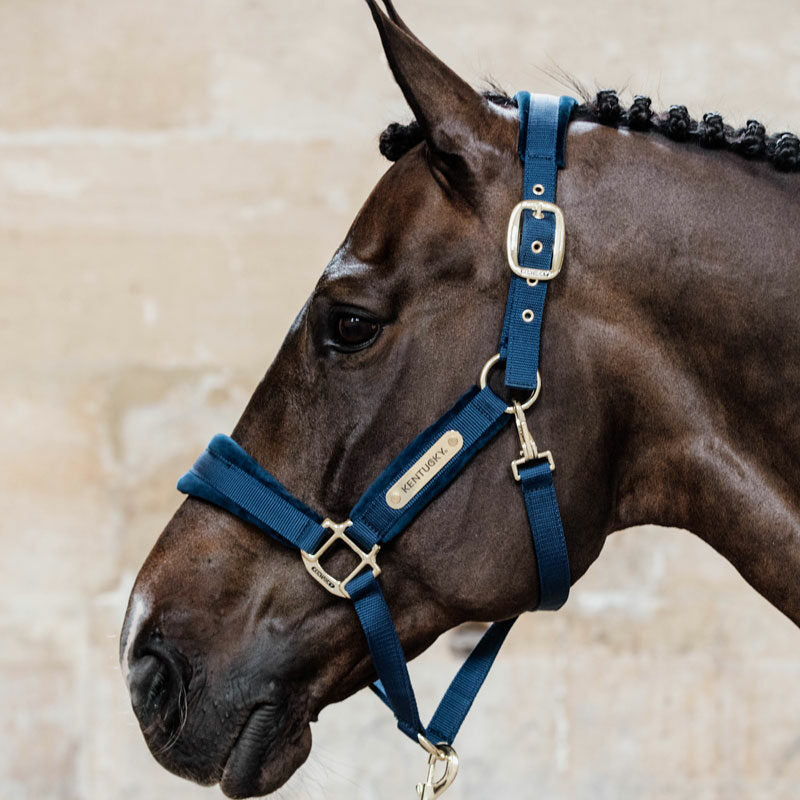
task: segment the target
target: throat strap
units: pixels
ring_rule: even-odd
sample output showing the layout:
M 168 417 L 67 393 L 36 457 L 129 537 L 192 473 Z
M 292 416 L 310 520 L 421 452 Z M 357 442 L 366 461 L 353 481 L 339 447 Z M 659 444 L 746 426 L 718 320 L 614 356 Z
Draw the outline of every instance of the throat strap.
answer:
M 537 460 L 519 469 L 522 489 L 536 554 L 540 589 L 539 610 L 558 610 L 568 599 L 571 582 L 568 553 L 552 477 L 551 465 L 546 458 Z

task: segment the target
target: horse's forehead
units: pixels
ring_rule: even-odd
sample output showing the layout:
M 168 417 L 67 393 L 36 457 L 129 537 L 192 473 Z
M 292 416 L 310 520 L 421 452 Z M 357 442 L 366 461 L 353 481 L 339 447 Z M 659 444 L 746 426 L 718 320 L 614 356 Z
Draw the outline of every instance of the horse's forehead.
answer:
M 353 223 L 342 246 L 336 252 L 323 273 L 325 282 L 362 276 L 378 265 L 389 266 L 408 245 L 419 246 L 422 240 L 433 235 L 440 229 L 448 225 L 449 202 L 427 166 L 423 148 L 419 147 L 410 152 L 396 163 L 383 175 L 366 200 Z
M 369 271 L 370 267 L 367 263 L 354 255 L 349 246 L 349 242 L 345 242 L 337 251 L 324 270 L 323 277 L 328 281 L 334 281 L 349 278 L 354 278 L 363 275 Z

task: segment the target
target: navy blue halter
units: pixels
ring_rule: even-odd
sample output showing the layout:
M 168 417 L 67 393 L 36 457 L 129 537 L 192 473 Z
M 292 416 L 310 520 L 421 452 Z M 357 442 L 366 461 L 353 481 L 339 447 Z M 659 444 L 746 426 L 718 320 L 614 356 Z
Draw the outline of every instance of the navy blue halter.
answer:
M 557 610 L 567 600 L 571 582 L 568 556 L 552 478 L 554 465 L 550 453 L 539 453 L 527 429 L 524 411 L 541 389 L 538 373 L 540 329 L 548 281 L 557 275 L 563 255 L 563 218 L 555 203 L 557 169 L 564 166 L 565 134 L 575 99 L 523 93 L 516 95 L 520 116 L 520 156 L 524 162 L 524 198 L 512 214 L 509 235 L 509 259 L 512 276 L 499 352 L 485 367 L 480 389 L 473 386 L 453 407 L 418 436 L 383 471 L 355 505 L 347 522 L 334 524 L 303 504 L 230 438 L 218 434 L 178 484 L 178 490 L 217 505 L 255 525 L 285 545 L 300 550 L 308 573 L 334 594 L 350 599 L 360 620 L 379 679 L 371 688 L 394 712 L 399 728 L 433 754 L 437 747 L 451 745 L 515 619 L 493 623 L 454 678 L 427 727 L 422 724 L 407 669 L 405 656 L 379 582 L 378 550 L 396 536 L 462 471 L 475 454 L 490 442 L 512 416 L 516 422 L 523 451 L 513 465 L 514 475 L 520 482 L 531 528 L 540 581 L 539 609 Z M 328 574 L 317 559 L 334 541 L 342 541 L 360 557 L 359 567 L 341 581 Z M 489 368 L 505 361 L 505 385 L 533 392 L 530 401 L 509 406 L 486 385 Z M 410 469 L 414 476 L 404 483 Z

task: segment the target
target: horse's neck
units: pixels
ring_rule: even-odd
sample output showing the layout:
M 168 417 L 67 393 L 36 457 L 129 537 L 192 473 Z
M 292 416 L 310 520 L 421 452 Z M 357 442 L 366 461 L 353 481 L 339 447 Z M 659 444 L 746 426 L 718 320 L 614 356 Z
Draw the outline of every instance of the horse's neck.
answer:
M 800 567 L 800 364 L 796 353 L 800 335 L 800 252 L 798 176 L 775 176 L 766 166 L 749 164 L 734 156 L 709 154 L 688 146 L 667 145 L 647 137 L 627 137 L 613 146 L 592 180 L 592 194 L 577 203 L 587 222 L 582 231 L 578 220 L 580 274 L 575 293 L 581 295 L 581 281 L 590 278 L 591 296 L 583 299 L 613 332 L 607 342 L 608 379 L 615 385 L 615 414 L 621 420 L 615 528 L 648 522 L 689 528 L 727 556 L 752 584 L 800 624 L 800 590 L 787 593 Z

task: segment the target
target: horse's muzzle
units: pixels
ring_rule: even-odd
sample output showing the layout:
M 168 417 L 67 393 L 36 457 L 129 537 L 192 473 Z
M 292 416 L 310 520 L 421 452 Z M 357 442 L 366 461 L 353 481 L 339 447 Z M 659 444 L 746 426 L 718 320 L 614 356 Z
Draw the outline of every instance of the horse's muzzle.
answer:
M 261 794 L 261 778 L 264 766 L 283 732 L 286 712 L 285 704 L 261 704 L 254 708 L 241 730 L 227 759 L 220 783 L 223 792 L 230 797 L 246 797 Z
M 311 737 L 305 699 L 289 695 L 284 682 L 255 668 L 268 660 L 268 650 L 258 646 L 243 662 L 210 665 L 189 633 L 186 614 L 175 615 L 161 609 L 156 613 L 141 596 L 135 594 L 123 630 L 121 645 L 121 665 L 128 685 L 132 706 L 148 746 L 154 756 L 166 769 L 205 785 L 219 783 L 226 796 L 237 798 L 264 795 L 281 786 L 305 759 L 310 748 Z M 225 676 L 221 683 L 209 678 L 209 674 Z

